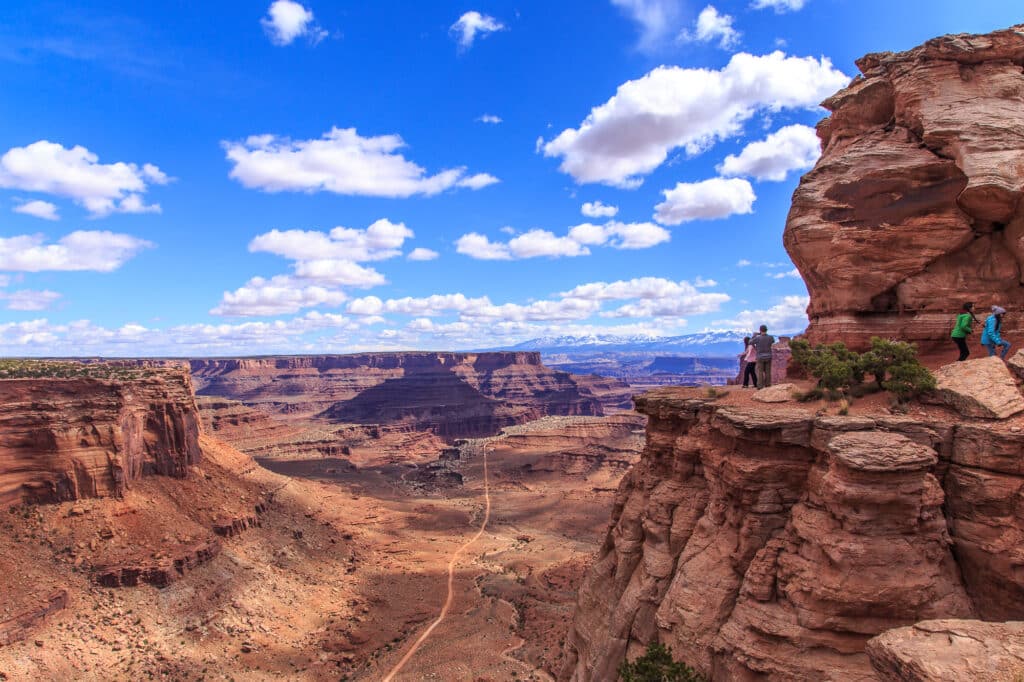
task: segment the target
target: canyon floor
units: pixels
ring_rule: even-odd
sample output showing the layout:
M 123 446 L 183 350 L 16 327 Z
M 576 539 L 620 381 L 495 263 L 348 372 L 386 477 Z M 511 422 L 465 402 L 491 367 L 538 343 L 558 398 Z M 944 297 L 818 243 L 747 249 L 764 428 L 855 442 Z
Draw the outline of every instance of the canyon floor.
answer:
M 395 679 L 479 680 L 548 679 L 558 670 L 577 586 L 604 533 L 617 482 L 642 447 L 642 421 L 634 414 L 608 417 L 552 417 L 505 430 L 507 436 L 464 442 L 459 457 L 440 461 L 425 452 L 411 460 L 365 449 L 339 459 L 279 448 L 275 456 L 254 460 L 217 439 L 203 438 L 204 461 L 187 481 L 143 478 L 121 500 L 88 500 L 13 509 L 0 520 L 0 593 L 6 595 L 0 622 L 33 615 L 48 596 L 66 590 L 67 606 L 33 625 L 25 640 L 0 648 L 0 680 L 43 679 L 330 679 L 381 680 L 439 611 L 446 595 L 447 566 L 452 553 L 477 532 L 483 510 L 483 451 L 488 451 L 492 511 L 487 529 L 456 565 L 452 611 Z M 167 586 L 102 587 L 94 577 L 106 567 L 188 558 L 207 542 L 219 542 L 220 552 Z M 238 529 L 222 539 L 211 534 L 209 528 L 235 519 Z M 256 501 L 265 509 L 257 518 L 245 515 Z

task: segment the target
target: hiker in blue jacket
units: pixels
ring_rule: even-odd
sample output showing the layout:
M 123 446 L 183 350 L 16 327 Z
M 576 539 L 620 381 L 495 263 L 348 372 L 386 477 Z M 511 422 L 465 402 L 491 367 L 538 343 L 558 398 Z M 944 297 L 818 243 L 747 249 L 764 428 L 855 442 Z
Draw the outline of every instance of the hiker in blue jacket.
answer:
M 992 306 L 992 314 L 985 321 L 983 328 L 983 332 L 980 340 L 983 346 L 987 348 L 989 356 L 995 356 L 997 346 L 1002 348 L 1001 358 L 1005 360 L 1010 348 L 1010 343 L 1002 339 L 1000 334 L 1002 319 L 1006 312 L 1005 309 L 999 306 Z

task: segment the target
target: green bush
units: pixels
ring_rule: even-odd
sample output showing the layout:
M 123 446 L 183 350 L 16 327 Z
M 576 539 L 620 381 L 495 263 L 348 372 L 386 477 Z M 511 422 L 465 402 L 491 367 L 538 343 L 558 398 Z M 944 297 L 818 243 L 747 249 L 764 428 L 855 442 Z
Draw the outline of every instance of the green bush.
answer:
M 619 668 L 618 673 L 622 682 L 705 682 L 705 678 L 686 664 L 673 661 L 671 653 L 671 649 L 659 643 L 651 643 L 648 647 L 646 653 L 632 662 L 625 661 Z
M 863 383 L 866 376 L 872 375 L 877 389 L 890 391 L 901 402 L 911 399 L 926 391 L 936 388 L 934 376 L 917 359 L 916 345 L 872 337 L 870 349 L 862 354 L 849 350 L 843 343 L 823 344 L 812 348 L 806 340 L 798 339 L 791 342 L 792 359 L 818 380 L 818 386 L 824 394 L 832 395 L 838 392 L 851 398 L 874 390 Z
M 917 359 L 917 349 L 913 344 L 884 340 L 878 337 L 872 337 L 870 350 L 861 355 L 861 368 L 864 374 L 872 374 L 878 386 L 895 394 L 898 399 L 903 401 L 935 388 L 935 378 Z

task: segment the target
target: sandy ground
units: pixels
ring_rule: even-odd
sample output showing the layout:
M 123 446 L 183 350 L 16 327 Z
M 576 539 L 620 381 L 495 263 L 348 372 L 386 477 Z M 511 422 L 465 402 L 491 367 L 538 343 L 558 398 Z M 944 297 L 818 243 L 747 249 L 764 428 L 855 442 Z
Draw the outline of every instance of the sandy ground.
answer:
M 272 679 L 381 680 L 438 613 L 445 598 L 448 557 L 478 530 L 483 509 L 482 458 L 472 455 L 453 466 L 464 477 L 462 486 L 441 479 L 436 485 L 410 462 L 358 467 L 329 458 L 264 460 L 265 469 L 231 448 L 206 439 L 206 460 L 186 482 L 152 477 L 135 486 L 123 500 L 94 500 L 14 510 L 0 519 L 0 620 L 25 611 L 54 589 L 67 589 L 70 605 L 32 628 L 26 640 L 0 648 L 0 680 L 268 680 Z M 457 564 L 454 576 L 455 598 L 451 611 L 395 680 L 548 680 L 557 668 L 579 581 L 604 532 L 620 471 L 590 465 L 573 474 L 529 468 L 550 453 L 513 450 L 496 441 L 490 454 L 491 518 L 486 531 Z M 243 513 L 274 492 L 258 527 L 221 540 L 221 553 L 167 587 L 104 588 L 90 580 L 94 566 L 135 559 L 158 560 L 196 542 L 218 539 L 210 531 L 214 520 Z

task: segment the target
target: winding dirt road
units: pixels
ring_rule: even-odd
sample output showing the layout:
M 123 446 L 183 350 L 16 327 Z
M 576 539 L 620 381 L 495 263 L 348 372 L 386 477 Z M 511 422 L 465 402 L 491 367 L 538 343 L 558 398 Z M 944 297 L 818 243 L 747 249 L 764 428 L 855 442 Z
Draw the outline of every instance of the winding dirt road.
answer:
M 432 623 L 420 636 L 402 658 L 392 669 L 382 682 L 391 682 L 430 636 L 437 626 L 444 621 L 453 603 L 454 597 L 453 583 L 455 566 L 461 554 L 481 537 L 485 530 L 489 520 L 491 509 L 491 502 L 489 492 L 487 448 L 483 448 L 485 506 L 485 513 L 480 528 L 472 538 L 455 550 L 448 564 L 447 597 L 438 617 Z

